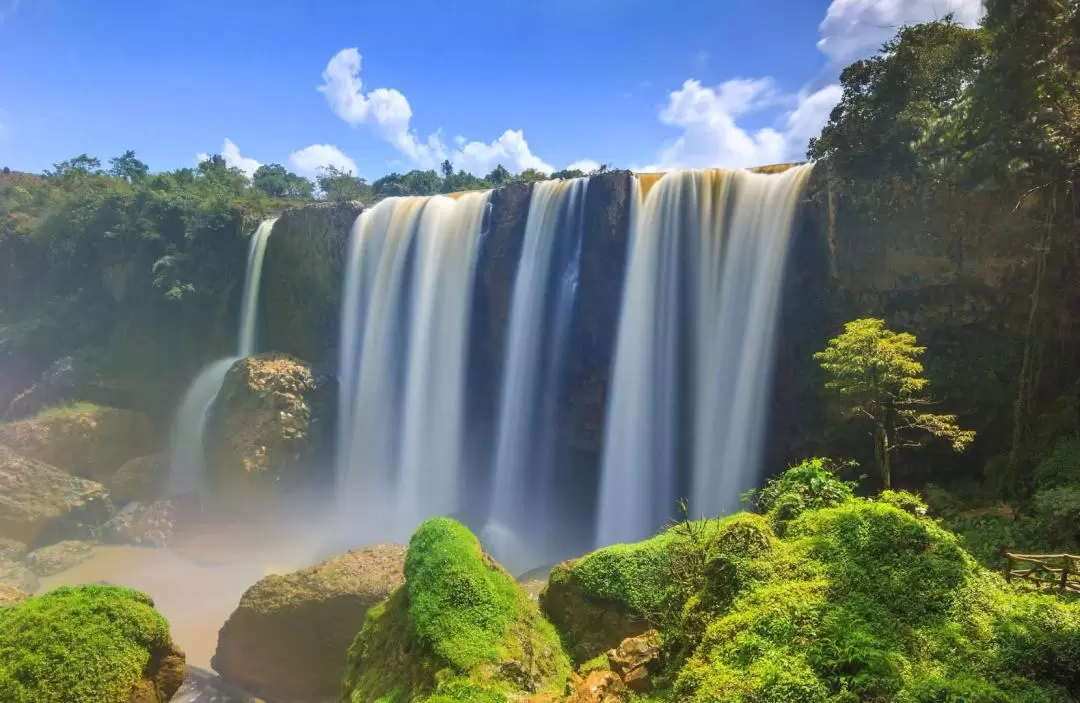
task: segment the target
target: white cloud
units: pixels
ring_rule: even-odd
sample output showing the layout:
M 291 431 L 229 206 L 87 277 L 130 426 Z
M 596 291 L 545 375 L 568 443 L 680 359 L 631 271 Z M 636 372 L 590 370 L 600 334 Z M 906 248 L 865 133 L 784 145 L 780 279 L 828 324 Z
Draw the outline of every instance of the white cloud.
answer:
M 955 21 L 967 26 L 974 26 L 981 20 L 984 10 L 982 0 L 833 0 L 819 29 L 821 37 L 817 47 L 835 63 L 846 63 L 873 53 L 892 37 L 902 25 L 911 24 L 939 19 L 950 13 L 954 15 Z
M 804 92 L 797 95 L 784 95 L 777 90 L 773 79 L 735 79 L 714 87 L 703 86 L 698 80 L 687 80 L 680 90 L 671 93 L 667 104 L 660 113 L 660 119 L 664 124 L 681 129 L 683 133 L 662 150 L 658 163 L 635 170 L 664 171 L 676 168 L 711 167 L 739 168 L 802 160 L 809 138 L 818 134 L 841 95 L 840 85 L 830 85 L 812 93 Z M 790 106 L 776 125 L 752 130 L 739 125 L 738 118 L 778 105 Z
M 340 50 L 330 61 L 323 73 L 323 84 L 316 89 L 323 94 L 336 114 L 351 125 L 371 125 L 380 136 L 399 150 L 414 167 L 425 169 L 437 168 L 447 158 L 458 168 L 482 176 L 500 163 L 514 173 L 532 167 L 545 172 L 554 170 L 551 166 L 532 153 L 521 130 L 507 130 L 491 143 L 469 141 L 463 136 L 454 137 L 456 148 L 448 147 L 439 131 L 421 140 L 411 128 L 412 109 L 405 95 L 396 89 L 378 88 L 366 93 L 360 75 L 362 59 L 356 47 Z
M 228 138 L 226 138 L 220 153 L 228 166 L 237 168 L 244 172 L 247 177 L 251 178 L 255 172 L 262 164 L 258 161 L 254 159 L 242 156 L 238 146 Z M 198 153 L 196 158 L 199 163 L 208 159 L 211 155 L 204 153 Z
M 357 174 L 358 170 L 356 162 L 335 146 L 326 144 L 315 144 L 293 152 L 290 156 L 290 161 L 293 167 L 299 174 L 310 177 L 317 176 L 322 168 L 330 166 L 346 172 Z
M 597 161 L 587 159 L 576 161 L 566 166 L 566 170 L 572 171 L 575 170 L 579 170 L 587 174 L 599 169 L 600 165 Z

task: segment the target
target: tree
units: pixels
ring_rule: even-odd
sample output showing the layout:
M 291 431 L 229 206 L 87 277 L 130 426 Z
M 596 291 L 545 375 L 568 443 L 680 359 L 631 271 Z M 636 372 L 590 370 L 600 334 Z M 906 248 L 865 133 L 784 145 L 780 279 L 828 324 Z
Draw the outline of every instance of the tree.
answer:
M 847 323 L 842 334 L 829 341 L 827 349 L 814 355 L 828 376 L 826 388 L 837 392 L 849 402 L 852 414 L 872 422 L 876 460 L 885 488 L 891 488 L 891 455 L 899 449 L 922 446 L 917 436 L 926 434 L 949 441 L 954 451 L 961 452 L 974 440 L 975 432 L 960 429 L 955 415 L 931 413 L 926 410 L 934 401 L 925 393 L 929 382 L 923 375 L 923 366 L 918 360 L 926 348 L 917 346 L 915 337 L 908 333 L 896 333 L 887 329 L 881 319 L 865 318 Z
M 358 200 L 364 202 L 368 202 L 374 198 L 371 186 L 363 179 L 357 177 L 348 172 L 332 166 L 325 166 L 320 172 L 316 179 L 319 189 L 327 200 L 338 201 Z
M 503 165 L 499 164 L 484 178 L 496 187 L 504 185 L 510 182 L 512 178 L 512 175 Z
M 110 168 L 108 174 L 118 178 L 122 178 L 130 183 L 133 183 L 145 177 L 149 173 L 149 168 L 147 164 L 137 159 L 133 150 L 127 150 L 122 155 L 113 158 L 109 160 Z
M 99 159 L 83 154 L 72 159 L 54 164 L 52 171 L 44 170 L 44 176 L 51 179 L 63 180 L 101 174 L 101 163 Z
M 309 180 L 286 170 L 281 164 L 267 164 L 259 167 L 252 176 L 252 187 L 262 191 L 272 197 L 307 199 L 311 197 L 314 189 L 313 185 Z

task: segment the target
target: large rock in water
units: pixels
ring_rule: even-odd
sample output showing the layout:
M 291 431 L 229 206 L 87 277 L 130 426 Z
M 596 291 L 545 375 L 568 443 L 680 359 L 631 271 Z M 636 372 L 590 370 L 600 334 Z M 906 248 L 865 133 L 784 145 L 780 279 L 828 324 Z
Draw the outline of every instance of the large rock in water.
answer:
M 3 422 L 29 417 L 47 408 L 77 401 L 84 401 L 118 407 L 130 407 L 133 381 L 102 372 L 104 361 L 102 353 L 91 350 L 82 350 L 74 354 L 62 357 L 53 362 L 42 374 L 35 384 L 14 397 L 0 418 Z
M 382 601 L 404 582 L 404 548 L 396 545 L 381 545 L 340 555 L 314 566 L 290 574 L 268 576 L 254 585 L 243 595 L 239 607 L 221 629 L 212 665 L 225 679 L 268 698 L 296 703 L 336 698 L 340 691 L 348 647 L 363 624 L 368 609 Z
M 207 431 L 208 471 L 220 497 L 246 500 L 277 495 L 280 488 L 301 489 L 317 484 L 317 478 L 311 472 L 314 457 L 324 438 L 323 428 L 327 423 L 316 422 L 314 409 L 322 404 L 325 386 L 321 385 L 309 365 L 285 354 L 269 353 L 241 359 L 229 370 L 216 400 Z
M 112 586 L 85 586 L 77 588 L 62 588 L 3 608 L 0 612 L 0 701 L 52 701 L 67 703 L 166 703 L 176 692 L 185 678 L 185 656 L 172 641 L 167 621 L 154 610 L 152 599 L 142 593 Z
M 152 424 L 147 416 L 137 412 L 87 404 L 78 404 L 73 406 L 53 408 L 30 418 L 0 426 L 0 444 L 5 444 L 24 456 L 39 460 L 77 476 L 103 481 L 112 475 L 128 459 L 153 453 L 155 440 Z
M 152 502 L 161 497 L 168 474 L 168 462 L 165 456 L 161 454 L 136 457 L 127 461 L 105 482 L 114 501 L 119 505 L 132 501 Z
M 0 443 L 0 536 L 31 544 L 48 544 L 62 539 L 95 536 L 112 513 L 112 504 L 104 485 L 73 476 L 45 463 L 21 456 Z

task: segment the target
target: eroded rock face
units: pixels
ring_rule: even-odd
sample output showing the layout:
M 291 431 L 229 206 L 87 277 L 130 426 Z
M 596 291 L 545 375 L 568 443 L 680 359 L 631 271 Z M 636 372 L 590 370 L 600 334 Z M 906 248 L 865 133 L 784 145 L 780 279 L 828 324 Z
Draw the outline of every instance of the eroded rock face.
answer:
M 0 607 L 4 607 L 18 603 L 23 601 L 30 597 L 29 593 L 20 589 L 0 583 Z
M 102 481 L 107 480 L 126 460 L 151 453 L 154 449 L 155 437 L 149 417 L 141 413 L 113 408 L 84 404 L 65 408 L 55 408 L 30 418 L 0 426 L 0 442 L 24 456 L 44 462 L 76 476 Z
M 283 488 L 306 487 L 318 482 L 310 468 L 322 438 L 323 424 L 314 421 L 312 408 L 320 403 L 320 386 L 309 365 L 285 354 L 268 353 L 239 360 L 227 373 L 208 425 L 208 469 L 211 480 L 225 499 L 275 495 Z
M 575 683 L 573 693 L 566 703 L 623 703 L 628 700 L 629 696 L 627 689 L 618 675 L 610 671 L 594 671 L 583 680 Z
M 107 490 L 101 484 L 73 476 L 45 463 L 21 456 L 8 447 L 0 444 L 0 536 L 31 544 L 48 544 L 67 538 L 94 537 L 112 514 L 113 508 Z
M 91 558 L 94 543 L 86 540 L 66 540 L 61 542 L 34 550 L 27 555 L 27 565 L 39 576 L 48 576 L 56 574 L 71 568 Z
M 84 350 L 73 354 L 59 358 L 46 369 L 36 383 L 13 398 L 0 418 L 4 422 L 30 417 L 46 408 L 81 400 L 113 406 L 127 407 L 131 394 L 129 385 L 122 379 L 113 378 L 101 372 L 101 355 L 90 350 Z
M 297 703 L 335 699 L 340 692 L 349 646 L 362 626 L 368 609 L 384 600 L 392 591 L 404 583 L 404 548 L 396 545 L 382 545 L 339 555 L 315 566 L 285 575 L 268 576 L 251 587 L 243 596 L 238 608 L 221 629 L 212 665 L 225 679 L 265 697 Z
M 651 688 L 650 675 L 658 669 L 660 661 L 660 636 L 658 631 L 651 630 L 642 635 L 625 639 L 618 647 L 608 651 L 607 658 L 612 671 L 619 675 L 628 688 L 638 693 L 646 692 Z
M 151 502 L 160 498 L 167 477 L 168 465 L 166 457 L 161 454 L 152 454 L 131 459 L 122 464 L 106 482 L 115 503 L 119 505 L 132 501 Z
M 102 527 L 102 540 L 110 543 L 162 547 L 167 546 L 174 533 L 178 516 L 177 506 L 172 501 L 157 501 L 150 503 L 130 502 Z

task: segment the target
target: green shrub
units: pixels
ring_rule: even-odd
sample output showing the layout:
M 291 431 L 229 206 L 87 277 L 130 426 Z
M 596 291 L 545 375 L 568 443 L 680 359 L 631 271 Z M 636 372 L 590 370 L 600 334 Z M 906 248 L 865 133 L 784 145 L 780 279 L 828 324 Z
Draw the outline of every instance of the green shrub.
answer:
M 886 489 L 878 496 L 878 502 L 895 507 L 913 515 L 920 516 L 925 516 L 928 511 L 928 506 L 919 495 L 907 491 Z
M 763 489 L 750 491 L 747 496 L 753 500 L 758 511 L 769 515 L 781 527 L 808 510 L 837 506 L 853 498 L 855 483 L 840 480 L 836 475 L 844 467 L 826 458 L 812 458 L 788 469 L 780 477 L 768 480 Z
M 1035 486 L 1037 490 L 1044 490 L 1070 484 L 1080 484 L 1080 439 L 1070 438 L 1058 441 L 1049 455 L 1038 464 L 1035 471 Z
M 1080 536 L 1080 484 L 1060 486 L 1039 491 L 1033 496 L 1032 505 L 1033 517 L 1037 520 L 1047 542 L 1056 549 L 1074 549 Z
M 136 591 L 110 586 L 93 585 L 74 588 L 61 588 L 12 606 L 0 609 L 0 699 L 6 703 L 34 703 L 60 700 L 66 703 L 128 703 L 133 689 L 140 680 L 154 650 L 169 643 L 169 624 L 153 607 L 149 597 Z

